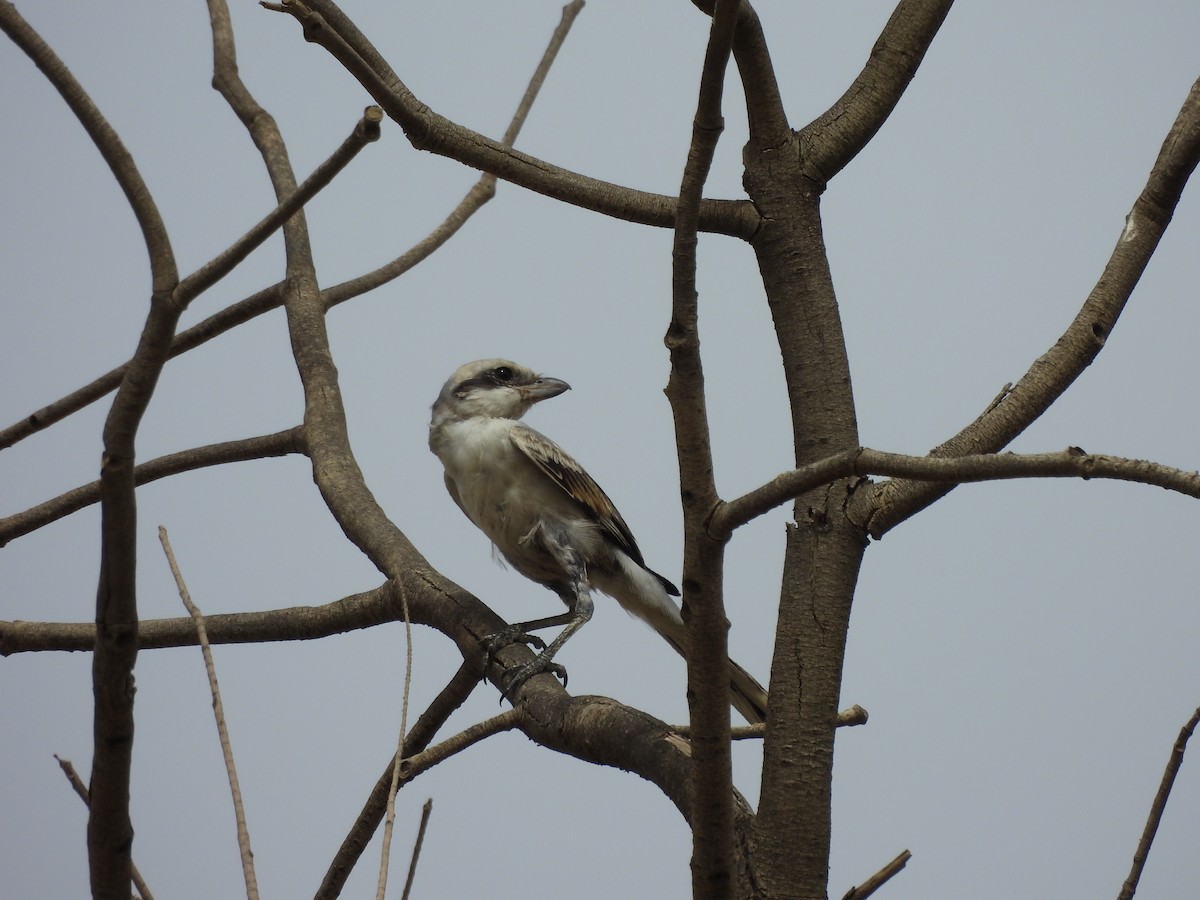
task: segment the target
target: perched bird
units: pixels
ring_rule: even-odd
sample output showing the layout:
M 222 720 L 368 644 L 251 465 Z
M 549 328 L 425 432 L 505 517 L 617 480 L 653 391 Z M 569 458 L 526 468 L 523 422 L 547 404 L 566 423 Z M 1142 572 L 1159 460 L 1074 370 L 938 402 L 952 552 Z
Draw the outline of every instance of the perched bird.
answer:
M 505 694 L 511 693 L 532 676 L 546 670 L 563 671 L 551 661 L 560 648 L 593 614 L 592 588 L 616 599 L 629 612 L 647 622 L 683 656 L 687 636 L 678 605 L 670 598 L 680 593 L 670 581 L 648 568 L 628 526 L 607 495 L 575 460 L 551 440 L 518 420 L 536 403 L 570 390 L 568 384 L 504 359 L 486 359 L 464 364 L 448 379 L 433 406 L 428 445 L 444 466 L 446 487 L 456 503 L 517 572 L 555 592 L 568 607 L 568 613 L 515 625 L 488 640 L 493 647 L 530 637 L 526 631 L 558 625 L 566 626 L 547 646 L 537 638 L 531 641 L 544 648 L 535 661 L 521 668 L 507 684 Z M 750 723 L 765 721 L 767 693 L 743 668 L 731 662 L 731 703 Z

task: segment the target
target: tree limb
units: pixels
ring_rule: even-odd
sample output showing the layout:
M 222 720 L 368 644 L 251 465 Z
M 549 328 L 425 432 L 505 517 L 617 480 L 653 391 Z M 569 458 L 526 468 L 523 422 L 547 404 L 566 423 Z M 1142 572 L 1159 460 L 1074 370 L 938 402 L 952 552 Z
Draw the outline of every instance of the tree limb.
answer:
M 1024 478 L 1072 478 L 1128 481 L 1155 486 L 1200 499 L 1200 475 L 1145 460 L 1090 454 L 1076 447 L 1054 453 L 1030 454 L 977 454 L 955 457 L 919 457 L 860 448 L 831 456 L 805 467 L 782 474 L 756 489 L 716 508 L 708 529 L 716 539 L 725 539 L 743 524 L 819 486 L 841 478 L 880 475 L 905 478 L 915 482 L 944 485 Z
M 273 434 L 203 446 L 163 456 L 134 467 L 134 484 L 139 486 L 176 474 L 212 466 L 306 452 L 302 427 L 297 427 Z M 0 546 L 97 502 L 100 498 L 100 482 L 96 481 L 71 490 L 19 513 L 0 519 Z
M 733 897 L 735 861 L 728 689 L 730 674 L 727 646 L 728 623 L 723 606 L 723 547 L 707 536 L 704 523 L 717 499 L 706 405 L 698 326 L 696 275 L 700 200 L 723 126 L 722 105 L 723 82 L 732 46 L 740 0 L 717 0 L 710 28 L 690 144 L 679 193 L 672 254 L 672 317 L 665 341 L 670 352 L 671 372 L 666 391 L 674 419 L 684 523 L 683 613 L 687 629 L 688 702 L 692 729 L 694 816 L 692 822 L 692 891 L 695 898 Z
M 1131 870 L 1118 896 L 1118 900 L 1132 900 L 1146 862 L 1174 782 L 1182 763 L 1187 744 L 1200 721 L 1200 707 L 1182 728 L 1173 747 L 1159 787 L 1154 798 L 1147 821 L 1135 852 Z
M 290 14 L 302 25 L 306 39 L 323 47 L 367 90 L 386 113 L 402 127 L 414 148 L 447 157 L 533 191 L 567 203 L 627 221 L 660 227 L 673 227 L 676 198 L 630 189 L 576 173 L 514 150 L 437 114 L 413 95 L 382 56 L 339 7 L 328 0 L 284 0 L 280 3 L 263 3 L 267 8 Z M 747 201 L 709 200 L 701 204 L 700 229 L 745 238 L 752 236 L 759 216 Z
M 912 79 L 951 8 L 954 0 L 901 0 L 877 40 L 863 69 L 844 93 L 829 109 L 799 132 L 800 147 L 807 172 L 823 185 L 849 163 L 868 143 L 895 109 Z
M 1014 386 L 965 429 L 930 452 L 932 456 L 945 457 L 998 451 L 1028 427 L 1082 374 L 1103 348 L 1168 225 L 1190 175 L 1200 163 L 1200 79 L 1192 87 L 1161 148 L 1145 186 L 1127 216 L 1120 237 L 1096 285 L 1063 335 L 1038 359 Z M 946 494 L 950 488 L 905 479 L 888 482 L 856 496 L 852 515 L 866 525 L 873 537 L 878 537 Z

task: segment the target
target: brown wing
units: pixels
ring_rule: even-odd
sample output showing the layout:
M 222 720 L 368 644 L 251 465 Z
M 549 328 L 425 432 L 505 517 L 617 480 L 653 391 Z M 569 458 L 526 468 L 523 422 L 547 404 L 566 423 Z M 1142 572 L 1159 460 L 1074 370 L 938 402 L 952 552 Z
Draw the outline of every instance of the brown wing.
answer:
M 612 501 L 590 475 L 567 453 L 549 438 L 521 423 L 509 430 L 512 441 L 538 468 L 588 511 L 598 524 L 602 526 L 623 551 L 640 565 L 645 566 L 643 557 L 630 530 Z

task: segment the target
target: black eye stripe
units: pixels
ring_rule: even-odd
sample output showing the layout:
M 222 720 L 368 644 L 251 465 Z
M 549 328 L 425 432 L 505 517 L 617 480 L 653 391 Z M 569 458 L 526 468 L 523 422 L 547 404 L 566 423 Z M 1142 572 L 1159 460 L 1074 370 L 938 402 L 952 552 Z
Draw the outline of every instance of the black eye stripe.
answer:
M 501 366 L 463 381 L 455 387 L 455 394 L 461 397 L 478 388 L 485 389 L 508 385 L 519 382 L 515 372 L 511 367 Z

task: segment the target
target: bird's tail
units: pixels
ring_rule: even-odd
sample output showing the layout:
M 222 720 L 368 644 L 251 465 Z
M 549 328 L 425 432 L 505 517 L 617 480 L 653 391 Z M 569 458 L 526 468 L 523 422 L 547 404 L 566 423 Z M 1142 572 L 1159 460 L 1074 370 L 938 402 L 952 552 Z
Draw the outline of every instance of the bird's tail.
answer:
M 628 580 L 623 584 L 636 587 L 636 593 L 621 589 L 622 585 L 598 583 L 598 587 L 616 598 L 627 611 L 647 622 L 686 660 L 686 629 L 677 606 L 658 582 L 658 576 L 630 560 L 625 567 Z M 742 666 L 730 659 L 730 703 L 751 725 L 766 721 L 768 693 Z
M 746 720 L 749 724 L 759 724 L 766 722 L 768 697 L 767 692 L 754 677 L 736 662 L 730 659 L 730 703 Z M 678 629 L 672 627 L 670 634 L 666 629 L 655 627 L 661 636 L 686 659 L 683 642 L 686 636 L 682 633 L 683 623 L 679 622 Z
M 730 684 L 731 704 L 751 725 L 766 722 L 768 697 L 767 692 L 752 675 L 731 659 L 729 663 L 730 667 Z

